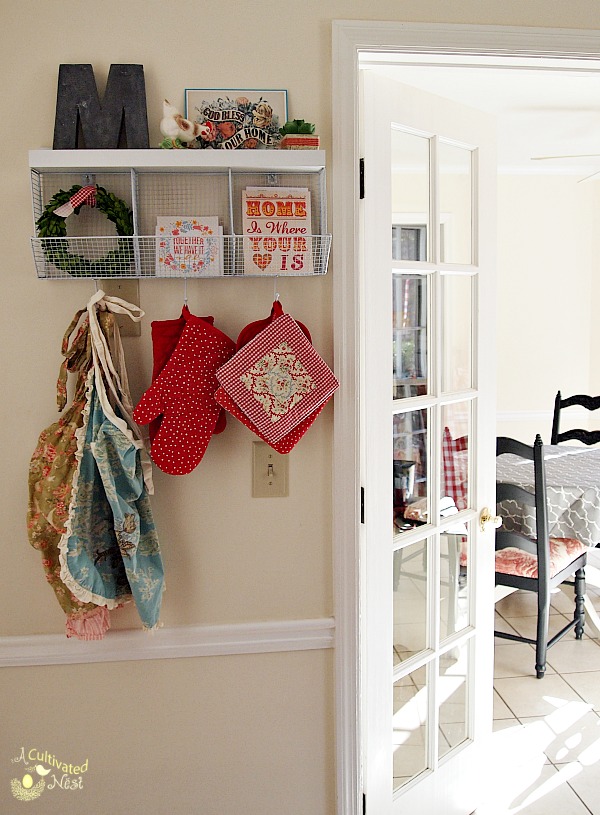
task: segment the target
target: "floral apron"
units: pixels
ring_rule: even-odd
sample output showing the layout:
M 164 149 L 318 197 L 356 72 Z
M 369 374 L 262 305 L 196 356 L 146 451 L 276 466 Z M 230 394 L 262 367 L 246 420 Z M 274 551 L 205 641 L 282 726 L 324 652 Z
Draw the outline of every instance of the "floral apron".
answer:
M 67 357 L 68 370 L 78 370 L 77 388 L 72 406 L 62 419 L 41 434 L 30 468 L 30 543 L 44 552 L 43 562 L 50 582 L 67 617 L 67 635 L 85 639 L 101 639 L 110 625 L 109 610 L 133 599 L 146 629 L 157 626 L 163 585 L 163 569 L 148 496 L 152 492 L 151 467 L 138 429 L 131 417 L 132 407 L 119 332 L 111 312 L 127 314 L 137 322 L 144 313 L 118 298 L 107 297 L 100 291 L 88 302 L 86 318 Z M 80 311 L 66 333 L 63 349 L 80 317 Z M 64 406 L 66 389 L 61 390 L 59 378 L 59 407 Z

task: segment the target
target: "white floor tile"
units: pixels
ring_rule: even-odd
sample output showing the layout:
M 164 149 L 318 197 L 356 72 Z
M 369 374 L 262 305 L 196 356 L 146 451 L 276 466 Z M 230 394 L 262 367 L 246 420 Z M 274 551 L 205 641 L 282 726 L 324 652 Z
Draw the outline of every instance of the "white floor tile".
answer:
M 538 681 L 535 676 L 527 677 L 519 677 L 497 678 L 494 684 L 499 695 L 517 718 L 536 716 L 545 716 L 552 713 L 569 702 L 582 702 L 581 698 L 559 675 L 551 674 Z
M 568 781 L 571 787 L 585 804 L 593 815 L 600 815 L 600 763 L 593 766 L 585 767 L 572 778 Z
M 489 801 L 478 807 L 474 815 L 515 815 L 519 813 L 526 815 L 590 815 L 589 810 L 569 785 L 572 773 L 568 767 L 558 769 L 549 764 L 544 764 L 539 769 L 519 767 L 509 778 L 504 777 Z
M 553 764 L 558 765 L 576 762 L 590 764 L 600 760 L 600 719 L 595 712 L 589 710 L 589 705 L 583 703 L 570 703 L 563 708 L 545 717 L 526 718 L 520 719 L 526 727 L 537 731 L 541 740 L 545 742 L 543 749 L 546 755 Z
M 542 681 L 535 678 L 535 651 L 530 645 L 495 638 L 494 730 L 490 760 L 497 771 L 498 784 L 487 801 L 472 815 L 600 815 L 600 648 L 598 639 L 578 641 L 569 633 L 548 652 L 547 674 Z M 536 605 L 535 597 L 531 593 L 517 592 L 496 604 L 496 629 L 511 630 L 530 636 L 535 629 Z M 552 596 L 550 628 L 553 634 L 572 614 L 571 588 Z M 600 613 L 600 593 L 600 589 L 589 592 L 595 607 Z M 596 558 L 600 566 L 600 548 Z
M 562 675 L 566 682 L 586 701 L 590 703 L 595 711 L 600 711 L 600 672 L 594 671 L 584 671 L 576 673 L 564 673 Z
M 513 718 L 513 714 L 494 688 L 493 711 L 493 715 L 494 721 L 502 719 L 509 719 Z
M 537 631 L 537 616 L 523 616 L 521 617 L 506 617 L 505 621 L 510 627 L 515 629 L 519 635 L 535 639 Z M 570 622 L 570 618 L 558 613 L 549 615 L 548 633 L 549 631 L 549 639 L 555 635 L 561 629 Z M 569 631 L 564 636 L 565 640 L 570 639 L 575 639 L 574 631 Z
M 537 598 L 535 593 L 519 590 L 498 601 L 495 605 L 496 610 L 504 617 L 534 616 L 537 612 Z M 573 602 L 560 589 L 551 594 L 551 606 L 550 613 L 562 613 L 573 614 Z
M 493 733 L 512 728 L 518 728 L 522 726 L 519 720 L 515 718 L 494 718 L 493 727 Z
M 535 677 L 535 651 L 533 646 L 525 643 L 507 641 L 496 638 L 495 645 L 494 676 L 498 678 L 503 677 Z M 546 675 L 556 673 L 551 665 L 547 665 Z
M 600 646 L 596 640 L 586 639 L 578 640 L 564 638 L 555 644 L 548 652 L 547 661 L 557 673 L 585 671 L 600 671 Z

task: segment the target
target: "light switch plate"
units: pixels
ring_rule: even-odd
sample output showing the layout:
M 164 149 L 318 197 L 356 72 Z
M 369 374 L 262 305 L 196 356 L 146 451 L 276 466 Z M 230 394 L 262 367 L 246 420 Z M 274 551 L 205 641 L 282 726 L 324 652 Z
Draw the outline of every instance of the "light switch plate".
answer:
M 129 280 L 121 279 L 115 279 L 111 280 L 105 279 L 99 282 L 99 287 L 109 296 L 117 297 L 137 306 L 140 306 L 139 283 L 139 279 L 133 279 Z M 132 321 L 127 315 L 114 314 L 122 337 L 139 337 L 141 334 L 141 323 Z
M 253 442 L 253 464 L 252 497 L 287 497 L 289 493 L 288 477 L 289 473 L 289 456 L 278 453 L 264 442 Z

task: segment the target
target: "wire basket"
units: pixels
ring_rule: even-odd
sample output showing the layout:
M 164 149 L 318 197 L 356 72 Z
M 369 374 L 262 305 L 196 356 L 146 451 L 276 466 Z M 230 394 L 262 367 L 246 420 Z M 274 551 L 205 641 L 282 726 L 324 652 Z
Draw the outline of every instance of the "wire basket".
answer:
M 311 235 L 300 238 L 296 237 L 262 238 L 259 245 L 256 239 L 235 235 L 206 238 L 208 260 L 201 262 L 192 254 L 174 250 L 173 246 L 161 247 L 161 239 L 154 236 L 106 236 L 47 238 L 30 238 L 37 276 L 44 279 L 104 278 L 110 277 L 133 278 L 164 278 L 241 276 L 252 277 L 280 275 L 285 276 L 305 276 L 326 274 L 331 243 L 331 235 Z

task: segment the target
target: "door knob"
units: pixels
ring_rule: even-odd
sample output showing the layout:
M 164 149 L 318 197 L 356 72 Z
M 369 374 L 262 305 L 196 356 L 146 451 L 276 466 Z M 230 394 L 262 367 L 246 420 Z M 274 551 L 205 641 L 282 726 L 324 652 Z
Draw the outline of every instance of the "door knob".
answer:
M 481 512 L 479 517 L 480 527 L 481 531 L 484 532 L 488 523 L 492 523 L 494 528 L 499 528 L 502 524 L 502 518 L 499 516 L 493 516 L 488 508 L 484 507 Z

